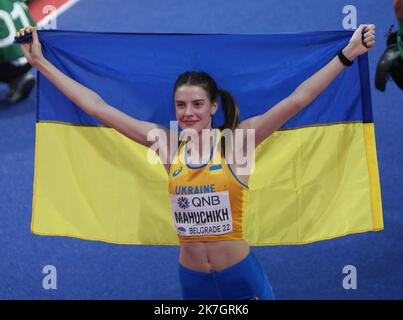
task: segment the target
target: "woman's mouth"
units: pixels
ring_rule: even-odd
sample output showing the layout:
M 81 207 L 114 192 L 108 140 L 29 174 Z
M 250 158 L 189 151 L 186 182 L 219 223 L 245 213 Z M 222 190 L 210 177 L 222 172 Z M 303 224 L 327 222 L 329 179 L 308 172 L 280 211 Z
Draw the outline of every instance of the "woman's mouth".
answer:
M 197 122 L 199 122 L 197 120 L 189 121 L 191 120 L 187 121 L 183 121 L 181 122 L 189 126 L 190 126 L 196 123 Z

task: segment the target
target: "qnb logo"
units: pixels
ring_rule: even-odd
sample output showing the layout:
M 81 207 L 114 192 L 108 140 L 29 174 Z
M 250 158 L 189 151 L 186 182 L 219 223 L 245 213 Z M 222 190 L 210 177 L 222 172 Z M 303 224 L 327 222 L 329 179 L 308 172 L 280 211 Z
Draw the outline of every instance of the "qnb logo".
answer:
M 178 197 L 178 206 L 182 209 L 187 209 L 189 206 L 189 201 L 188 199 L 184 197 L 180 197 L 179 199 Z
M 214 206 L 220 205 L 220 199 L 218 196 L 214 195 L 213 196 L 201 197 L 194 197 L 192 200 L 192 202 L 193 206 L 197 207 Z

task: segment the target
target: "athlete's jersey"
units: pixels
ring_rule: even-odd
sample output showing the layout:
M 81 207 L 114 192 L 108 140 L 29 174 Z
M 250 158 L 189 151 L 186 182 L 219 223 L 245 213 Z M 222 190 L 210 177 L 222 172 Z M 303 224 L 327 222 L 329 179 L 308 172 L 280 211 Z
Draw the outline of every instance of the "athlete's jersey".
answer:
M 221 135 L 219 129 L 214 129 L 214 141 L 210 153 L 209 161 L 198 166 L 189 165 L 186 141 L 182 141 L 174 157 L 170 168 L 169 181 L 169 189 L 173 219 L 179 238 L 180 242 L 235 240 L 244 239 L 243 228 L 243 215 L 248 194 L 248 187 L 238 179 L 222 155 L 218 146 L 221 139 Z

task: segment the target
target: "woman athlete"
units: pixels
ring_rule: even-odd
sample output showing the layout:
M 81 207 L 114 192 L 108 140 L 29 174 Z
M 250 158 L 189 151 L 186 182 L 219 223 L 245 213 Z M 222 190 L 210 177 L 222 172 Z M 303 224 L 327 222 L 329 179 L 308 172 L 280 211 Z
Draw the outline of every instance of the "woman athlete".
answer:
M 275 299 L 268 277 L 243 237 L 242 220 L 244 205 L 247 201 L 249 172 L 240 174 L 243 165 L 237 160 L 239 155 L 247 155 L 247 134 L 240 135 L 245 142 L 221 149 L 221 130 L 252 129 L 255 134 L 255 147 L 316 98 L 353 60 L 373 47 L 375 42 L 375 26 L 362 24 L 353 34 L 348 44 L 327 64 L 297 87 L 290 95 L 264 113 L 240 122 L 238 116 L 238 108 L 234 98 L 225 90 L 217 87 L 216 82 L 205 72 L 186 72 L 180 75 L 175 84 L 173 92 L 176 118 L 182 130 L 196 132 L 200 139 L 184 139 L 179 148 L 169 145 L 159 149 L 160 159 L 170 159 L 164 165 L 169 177 L 169 190 L 174 221 L 180 242 L 179 275 L 183 299 L 225 299 L 229 300 L 258 299 Z M 154 129 L 163 130 L 169 138 L 171 131 L 157 124 L 136 119 L 107 104 L 98 94 L 65 75 L 53 65 L 43 56 L 36 28 L 29 26 L 16 33 L 16 40 L 31 32 L 33 40 L 20 46 L 28 62 L 46 77 L 76 105 L 92 116 L 136 142 L 148 147 L 154 142 L 147 140 L 148 133 Z M 206 144 L 212 145 L 207 162 L 188 161 L 188 149 L 202 150 Z M 220 95 L 225 118 L 223 126 L 218 129 L 212 127 L 212 116 L 218 109 L 218 95 Z M 204 130 L 208 130 L 212 133 L 210 139 L 201 139 Z

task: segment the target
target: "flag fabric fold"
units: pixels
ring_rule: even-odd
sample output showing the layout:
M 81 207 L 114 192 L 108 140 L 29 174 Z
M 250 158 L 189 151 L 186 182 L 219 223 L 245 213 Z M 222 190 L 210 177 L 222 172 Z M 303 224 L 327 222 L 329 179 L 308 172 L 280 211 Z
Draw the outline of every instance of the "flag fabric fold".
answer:
M 250 193 L 243 221 L 245 239 L 252 245 L 303 244 L 360 232 L 383 230 L 382 207 L 368 69 L 368 57 L 366 53 L 336 78 L 320 96 L 257 147 L 255 169 L 249 180 Z M 109 104 L 138 119 L 157 123 L 168 127 L 175 118 L 173 99 L 173 85 L 178 75 L 189 70 L 206 71 L 216 80 L 219 86 L 231 92 L 239 103 L 241 120 L 263 113 L 288 96 L 302 82 L 330 61 L 351 37 L 352 31 L 333 31 L 290 34 L 152 34 L 95 33 L 48 30 L 39 33 L 45 57 L 63 72 L 96 92 Z M 161 164 L 150 164 L 147 160 L 147 148 L 125 137 L 79 109 L 42 75 L 38 74 L 38 104 L 36 130 L 35 174 L 31 231 L 39 235 L 58 235 L 123 244 L 175 245 L 179 243 L 171 219 L 167 174 Z M 217 126 L 224 121 L 221 110 L 213 119 Z

